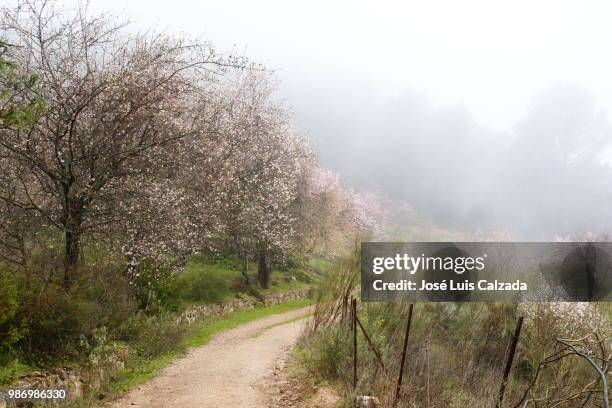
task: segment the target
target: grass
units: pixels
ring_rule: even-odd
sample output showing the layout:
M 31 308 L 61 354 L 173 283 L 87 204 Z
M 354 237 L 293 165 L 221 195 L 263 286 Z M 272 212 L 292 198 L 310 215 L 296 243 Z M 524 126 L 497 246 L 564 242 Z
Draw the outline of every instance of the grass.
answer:
M 6 363 L 0 364 L 0 386 L 4 386 L 9 385 L 22 375 L 24 375 L 30 372 L 35 370 L 35 368 L 22 363 L 16 359 L 12 359 Z
M 221 332 L 235 328 L 246 323 L 276 314 L 293 310 L 310 305 L 312 301 L 308 299 L 299 299 L 266 307 L 261 307 L 234 312 L 226 316 L 207 319 L 200 323 L 189 338 L 187 343 L 189 347 L 198 347 L 208 343 L 213 336 Z
M 198 303 L 206 303 L 221 302 L 229 300 L 234 294 L 233 288 L 241 278 L 241 269 L 238 260 L 226 259 L 210 260 L 199 256 L 193 258 L 185 267 L 180 275 L 179 280 L 189 287 L 188 294 L 191 301 Z
M 301 308 L 310 305 L 311 301 L 307 299 L 299 299 L 266 307 L 260 307 L 233 312 L 223 316 L 207 318 L 198 323 L 191 328 L 185 346 L 177 347 L 177 350 L 170 352 L 149 360 L 138 360 L 119 373 L 108 386 L 107 394 L 112 395 L 122 394 L 138 385 L 146 382 L 155 377 L 159 371 L 184 354 L 191 348 L 198 347 L 206 344 L 218 333 L 235 328 L 243 324 L 269 316 Z
M 260 330 L 254 334 L 249 337 L 254 338 L 261 336 L 264 332 L 265 332 L 273 328 L 295 322 L 301 320 L 305 318 L 305 316 L 299 316 L 294 318 L 268 326 Z M 313 315 L 312 314 L 312 313 L 308 315 L 309 316 Z
M 183 287 L 186 295 L 185 303 L 197 304 L 202 303 L 215 303 L 227 301 L 234 297 L 236 293 L 247 290 L 242 273 L 244 266 L 243 261 L 237 258 L 223 257 L 212 259 L 201 256 L 196 256 L 190 260 L 180 275 L 177 284 Z M 307 269 L 320 270 L 313 265 L 308 264 L 306 268 L 302 265 L 292 267 L 285 270 L 274 270 L 271 276 L 271 284 L 269 289 L 262 289 L 257 286 L 257 266 L 255 262 L 249 262 L 248 275 L 251 285 L 249 290 L 255 291 L 262 296 L 267 294 L 285 292 L 289 290 L 308 288 L 315 278 L 313 273 Z
M 184 353 L 179 350 L 164 354 L 152 360 L 140 360 L 132 366 L 120 371 L 117 375 L 108 385 L 108 390 L 111 395 L 119 395 L 128 391 L 134 387 L 150 380 L 157 375 L 159 371 Z
M 331 270 L 335 264 L 334 260 L 318 257 L 314 257 L 309 260 L 307 264 L 311 268 L 321 272 L 327 272 Z

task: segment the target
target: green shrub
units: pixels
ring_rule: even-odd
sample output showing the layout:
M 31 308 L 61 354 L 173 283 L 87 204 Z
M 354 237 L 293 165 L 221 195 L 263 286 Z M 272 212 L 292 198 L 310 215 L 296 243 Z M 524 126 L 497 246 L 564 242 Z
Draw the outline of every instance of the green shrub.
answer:
M 72 290 L 81 293 L 84 298 L 99 305 L 101 314 L 98 317 L 98 327 L 108 327 L 111 331 L 120 324 L 137 310 L 137 305 L 134 296 L 134 289 L 128 282 L 125 272 L 125 268 L 123 264 L 117 260 L 105 258 L 96 260 L 94 264 L 87 266 L 81 273 L 81 279 L 77 282 Z
M 103 313 L 99 304 L 83 298 L 82 293 L 72 290 L 68 292 L 59 287 L 46 287 L 39 296 L 30 298 L 23 311 L 28 317 L 28 330 L 27 337 L 23 339 L 23 346 L 31 358 L 38 358 L 44 360 L 52 356 L 61 357 L 76 356 L 79 340 L 84 336 L 88 338 L 99 323 L 99 316 Z
M 226 300 L 232 296 L 232 291 L 236 291 L 248 290 L 244 283 L 241 273 L 243 266 L 240 260 L 223 258 L 225 259 L 208 260 L 202 257 L 196 257 L 187 264 L 185 268 L 178 276 L 178 280 L 182 283 L 182 287 L 185 291 L 182 295 L 185 301 L 192 303 L 207 303 L 220 302 Z M 250 270 L 255 272 L 255 267 L 251 265 Z
M 163 263 L 150 259 L 143 259 L 137 266 L 134 275 L 133 284 L 135 289 L 136 297 L 139 309 L 145 310 L 151 314 L 159 313 L 165 301 L 173 297 L 173 293 L 176 289 L 174 286 L 175 278 L 172 267 L 170 262 Z
M 350 360 L 350 356 L 352 345 L 348 343 L 351 337 L 345 330 L 338 330 L 338 328 L 331 327 L 321 329 L 310 337 L 305 339 L 299 348 L 298 356 L 309 372 L 317 377 L 328 380 L 334 380 L 342 378 L 349 371 L 346 363 Z
M 4 354 L 9 353 L 12 347 L 25 333 L 25 329 L 20 321 L 15 319 L 19 305 L 17 285 L 13 275 L 8 271 L 0 269 L 0 354 Z
M 11 358 L 4 361 L 4 359 L 0 359 L 0 386 L 4 386 L 12 384 L 16 380 L 22 375 L 26 373 L 32 369 L 28 366 L 22 363 L 18 359 Z
M 214 272 L 207 270 L 202 270 L 200 273 L 189 276 L 182 277 L 182 281 L 190 283 L 189 291 L 187 295 L 189 300 L 196 302 L 204 302 L 208 303 L 213 302 L 220 302 L 230 295 L 230 289 L 226 284 L 222 277 L 214 274 Z
M 185 325 L 178 322 L 175 316 L 169 315 L 155 317 L 148 317 L 141 319 L 137 327 L 138 336 L 135 340 L 135 346 L 140 356 L 147 358 L 152 358 L 184 347 L 188 332 Z
M 137 340 L 140 335 L 144 320 L 146 320 L 146 315 L 140 311 L 128 317 L 116 330 L 114 334 L 116 339 L 127 343 L 131 343 Z
M 84 247 L 83 262 L 74 273 L 74 282 L 68 290 L 63 285 L 63 267 L 59 248 L 51 238 L 45 238 L 45 245 L 38 248 L 27 269 L 17 274 L 10 274 L 0 269 L 0 355 L 7 363 L 16 357 L 28 364 L 47 365 L 65 361 L 79 363 L 88 358 L 90 348 L 98 349 L 102 331 L 109 342 L 124 342 L 137 348 L 143 356 L 154 356 L 172 349 L 184 340 L 185 328 L 174 321 L 187 304 L 221 302 L 230 299 L 237 293 L 249 294 L 261 299 L 265 292 L 257 289 L 256 285 L 246 285 L 241 275 L 243 260 L 225 257 L 213 259 L 201 256 L 193 258 L 180 274 L 175 272 L 173 259 L 161 263 L 151 259 L 144 260 L 138 265 L 133 283 L 127 280 L 124 258 L 105 249 L 104 244 L 91 244 Z M 256 274 L 256 266 L 250 263 L 250 274 Z

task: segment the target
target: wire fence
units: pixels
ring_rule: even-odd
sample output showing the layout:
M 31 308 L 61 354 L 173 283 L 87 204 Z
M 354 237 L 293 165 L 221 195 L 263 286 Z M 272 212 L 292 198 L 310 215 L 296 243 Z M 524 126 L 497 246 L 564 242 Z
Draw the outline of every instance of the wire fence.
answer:
M 366 329 L 359 318 L 357 306 L 357 299 L 346 297 L 342 303 L 343 312 L 341 312 L 342 320 L 347 319 L 350 323 L 353 349 L 352 362 L 353 373 L 352 384 L 356 389 L 358 381 L 358 332 L 360 331 L 363 335 L 369 348 L 375 357 L 377 363 L 384 374 L 391 379 L 393 374 L 389 370 L 384 361 L 381 352 L 373 342 L 371 336 Z M 495 406 L 496 408 L 500 408 L 502 405 L 508 380 L 518 345 L 524 318 L 521 315 L 518 319 L 514 332 L 508 344 L 508 338 L 498 337 L 483 337 L 485 338 L 474 337 L 463 339 L 469 341 L 477 341 L 503 343 L 507 344 L 504 360 L 504 368 L 501 375 L 499 389 Z M 404 378 L 407 354 L 414 310 L 414 304 L 410 304 L 405 328 L 403 344 L 396 384 L 392 401 L 392 407 L 396 407 L 401 395 L 402 385 Z

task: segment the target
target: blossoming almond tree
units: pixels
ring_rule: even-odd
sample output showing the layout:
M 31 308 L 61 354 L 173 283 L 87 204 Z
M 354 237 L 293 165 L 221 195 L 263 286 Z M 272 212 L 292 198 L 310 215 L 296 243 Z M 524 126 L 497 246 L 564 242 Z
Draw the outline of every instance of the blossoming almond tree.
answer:
M 15 175 L 11 193 L 4 188 L 0 198 L 11 206 L 28 210 L 44 219 L 46 224 L 62 232 L 64 239 L 65 284 L 70 285 L 72 269 L 78 264 L 82 235 L 101 230 L 104 226 L 138 216 L 124 211 L 135 207 L 122 205 L 128 197 L 137 199 L 142 181 L 166 176 L 173 161 L 172 146 L 178 141 L 194 136 L 211 117 L 206 107 L 206 87 L 228 67 L 243 67 L 246 61 L 217 55 L 211 46 L 162 35 L 126 35 L 122 25 L 102 16 L 89 17 L 85 8 L 68 11 L 47 0 L 26 0 L 16 9 L 3 9 L 1 23 L 9 40 L 16 45 L 15 57 L 19 67 L 27 73 L 37 73 L 39 79 L 31 91 L 44 100 L 47 107 L 32 125 L 26 128 L 3 129 L 0 145 L 4 168 L 26 170 Z
M 326 254 L 339 254 L 351 249 L 355 242 L 367 237 L 378 235 L 382 231 L 386 216 L 384 206 L 379 197 L 370 192 L 358 192 L 352 189 L 343 187 L 337 174 L 316 164 L 305 167 L 302 177 L 296 208 L 300 242 L 306 252 L 320 252 Z
M 245 257 L 256 254 L 258 258 L 258 277 L 262 287 L 268 287 L 271 273 L 271 257 L 273 253 L 285 250 L 291 245 L 295 230 L 292 206 L 297 196 L 297 185 L 302 168 L 312 157 L 304 139 L 293 129 L 287 113 L 271 101 L 269 80 L 264 73 L 252 73 L 241 76 L 239 84 L 230 95 L 232 103 L 222 119 L 227 136 L 224 143 L 218 145 L 218 163 L 215 168 L 223 182 L 218 184 L 214 196 L 219 197 L 221 206 L 218 210 L 224 234 L 229 237 L 235 249 Z

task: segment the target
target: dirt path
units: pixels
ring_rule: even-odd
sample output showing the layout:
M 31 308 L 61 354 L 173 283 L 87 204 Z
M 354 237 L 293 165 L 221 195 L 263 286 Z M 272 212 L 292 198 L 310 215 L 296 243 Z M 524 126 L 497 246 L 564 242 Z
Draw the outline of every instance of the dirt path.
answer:
M 112 408 L 142 407 L 151 408 L 171 407 L 182 408 L 192 407 L 205 408 L 231 408 L 235 407 L 256 408 L 267 408 L 269 399 L 263 384 L 274 368 L 277 362 L 295 342 L 301 333 L 305 320 L 299 318 L 304 317 L 310 312 L 308 307 L 258 320 L 220 334 L 206 345 L 193 350 L 179 360 L 162 370 L 159 376 L 129 393 L 113 404 Z

